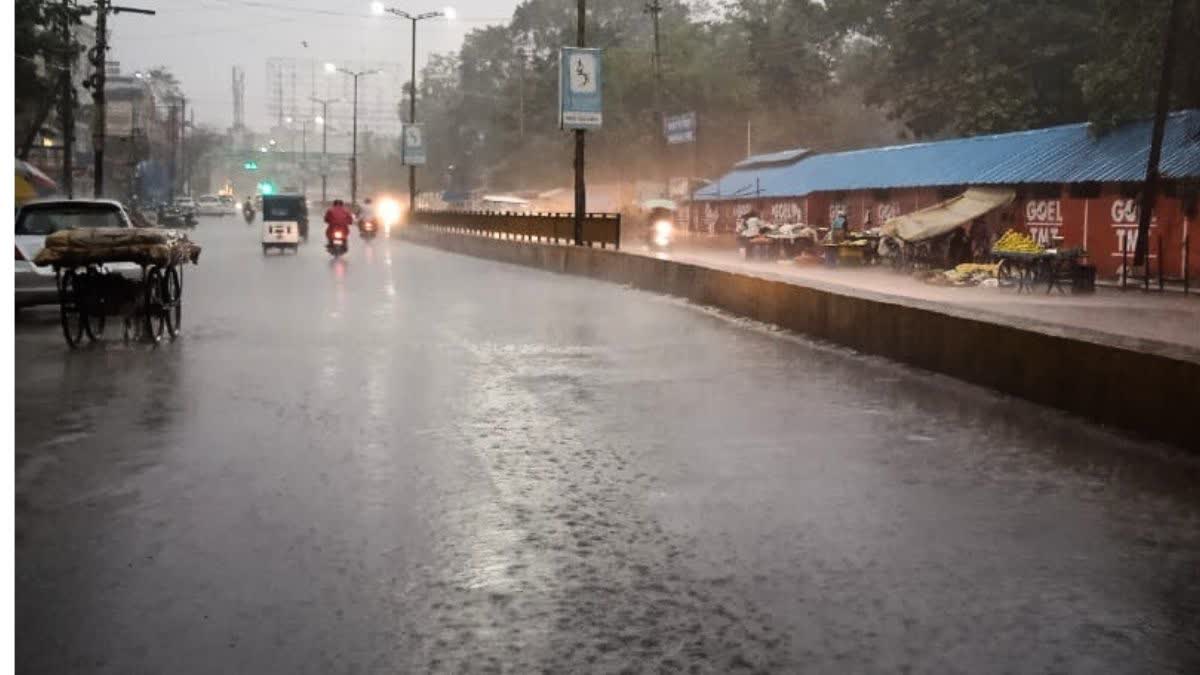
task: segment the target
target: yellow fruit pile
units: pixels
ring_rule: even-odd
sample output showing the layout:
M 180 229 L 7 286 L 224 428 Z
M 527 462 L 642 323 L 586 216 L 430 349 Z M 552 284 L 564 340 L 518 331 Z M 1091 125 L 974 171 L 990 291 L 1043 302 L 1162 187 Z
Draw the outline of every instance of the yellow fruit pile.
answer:
M 1000 264 L 990 264 L 964 263 L 955 267 L 953 271 L 959 275 L 966 276 L 977 274 L 983 274 L 995 276 Z
M 944 278 L 955 285 L 976 285 L 989 278 L 995 278 L 1000 264 L 985 264 L 965 263 L 943 273 Z
M 1045 249 L 1036 242 L 1033 238 L 1028 235 L 1009 229 L 994 243 L 993 250 L 998 252 L 1019 253 L 1042 253 Z

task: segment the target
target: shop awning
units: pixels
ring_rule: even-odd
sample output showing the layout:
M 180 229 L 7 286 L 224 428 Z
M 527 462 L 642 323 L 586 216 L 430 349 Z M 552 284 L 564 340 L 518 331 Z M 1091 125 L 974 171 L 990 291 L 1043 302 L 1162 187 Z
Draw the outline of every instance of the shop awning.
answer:
M 30 163 L 17 159 L 15 163 L 15 181 L 14 192 L 15 200 L 18 205 L 40 197 L 52 196 L 58 193 L 58 187 L 55 182 Z
M 932 206 L 904 215 L 888 219 L 883 230 L 907 242 L 916 242 L 944 235 L 961 226 L 965 225 L 997 208 L 1007 205 L 1014 201 L 1016 195 L 1013 190 L 1000 188 L 981 188 L 975 187 L 967 190 L 962 194 Z

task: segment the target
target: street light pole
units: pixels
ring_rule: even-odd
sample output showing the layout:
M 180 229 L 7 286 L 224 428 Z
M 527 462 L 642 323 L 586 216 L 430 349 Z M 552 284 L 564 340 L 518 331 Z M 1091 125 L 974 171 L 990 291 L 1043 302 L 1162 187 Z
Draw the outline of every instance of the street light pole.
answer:
M 333 68 L 338 72 L 345 74 L 353 79 L 352 139 L 352 154 L 350 163 L 351 183 L 351 205 L 355 205 L 357 201 L 357 119 L 358 84 L 359 77 L 380 73 L 379 69 L 357 72 L 342 68 Z M 330 72 L 332 64 L 326 64 L 326 70 Z
M 416 45 L 417 23 L 422 20 L 441 17 L 453 20 L 457 14 L 453 8 L 448 7 L 441 11 L 433 11 L 420 14 L 411 14 L 405 11 L 393 8 L 385 8 L 381 2 L 372 2 L 371 9 L 373 14 L 380 15 L 386 12 L 410 21 L 411 29 L 411 36 L 409 98 L 409 124 L 416 124 L 416 108 L 415 104 L 417 92 L 416 75 Z M 410 218 L 416 207 L 417 190 L 416 185 L 416 165 L 409 163 L 409 210 Z
M 327 133 L 329 121 L 328 114 L 328 105 L 339 99 L 322 99 L 311 96 L 311 101 L 320 104 L 322 108 L 321 124 L 322 128 L 322 148 L 321 171 L 321 199 L 323 206 L 327 201 Z
M 351 205 L 357 205 L 357 113 L 358 91 L 358 76 L 356 73 L 353 77 L 352 131 L 352 152 L 350 169 L 351 173 Z
M 409 113 L 409 124 L 415 124 L 416 118 L 415 114 L 416 88 L 415 70 L 416 52 L 416 32 L 418 19 L 411 16 L 411 51 L 409 97 L 410 108 Z M 416 164 L 409 163 L 409 204 L 410 218 L 416 207 Z

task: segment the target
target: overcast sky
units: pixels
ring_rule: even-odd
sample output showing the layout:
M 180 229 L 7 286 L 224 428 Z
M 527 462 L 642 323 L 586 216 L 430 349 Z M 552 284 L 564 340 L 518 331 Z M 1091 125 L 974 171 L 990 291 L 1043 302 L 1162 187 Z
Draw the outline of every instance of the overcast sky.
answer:
M 410 23 L 394 16 L 374 17 L 369 14 L 370 0 L 128 0 L 122 4 L 157 10 L 156 17 L 121 13 L 109 18 L 113 41 L 110 59 L 119 61 L 124 73 L 163 64 L 175 73 L 193 104 L 197 122 L 224 128 L 230 125 L 233 117 L 231 67 L 241 65 L 246 73 L 245 123 L 262 131 L 270 125 L 267 114 L 266 60 L 273 57 L 311 58 L 320 63 L 340 60 L 382 60 L 400 62 L 405 70 L 409 67 Z M 418 70 L 431 52 L 457 51 L 466 33 L 475 28 L 508 21 L 519 0 L 453 0 L 459 19 L 451 23 L 438 18 L 421 22 L 418 28 Z M 406 2 L 395 0 L 384 4 L 415 13 L 443 8 L 448 0 Z

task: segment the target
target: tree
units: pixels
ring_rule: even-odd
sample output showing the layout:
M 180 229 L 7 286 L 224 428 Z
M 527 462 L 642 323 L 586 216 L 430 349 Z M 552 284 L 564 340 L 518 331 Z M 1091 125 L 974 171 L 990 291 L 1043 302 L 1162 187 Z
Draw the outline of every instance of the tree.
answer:
M 79 7 L 73 0 L 16 0 L 14 16 L 15 22 L 15 66 L 14 97 L 17 138 L 17 155 L 27 157 L 34 141 L 66 85 L 70 83 L 70 66 L 77 58 L 83 48 L 76 37 L 73 28 L 81 23 L 82 17 L 91 13 L 90 8 Z
M 867 2 L 860 0 L 835 4 L 830 11 L 842 21 L 841 32 L 865 34 L 878 51 L 870 72 L 861 72 L 869 102 L 886 109 L 918 136 L 1009 131 L 1072 121 L 1088 116 L 1082 90 L 1073 74 L 1101 48 L 1096 39 L 1098 27 L 1090 0 L 995 0 L 987 2 L 965 2 L 961 0 L 906 0 Z
M 1090 111 L 1090 117 L 1102 130 L 1133 118 L 1152 114 L 1159 78 L 1170 0 L 1149 0 L 1133 3 L 1116 0 L 1101 0 L 1099 10 L 1099 41 L 1106 47 L 1077 69 L 1077 75 Z M 1173 108 L 1200 108 L 1200 39 L 1200 3 L 1181 1 L 1181 19 L 1174 28 L 1177 32 L 1175 77 L 1171 85 Z

